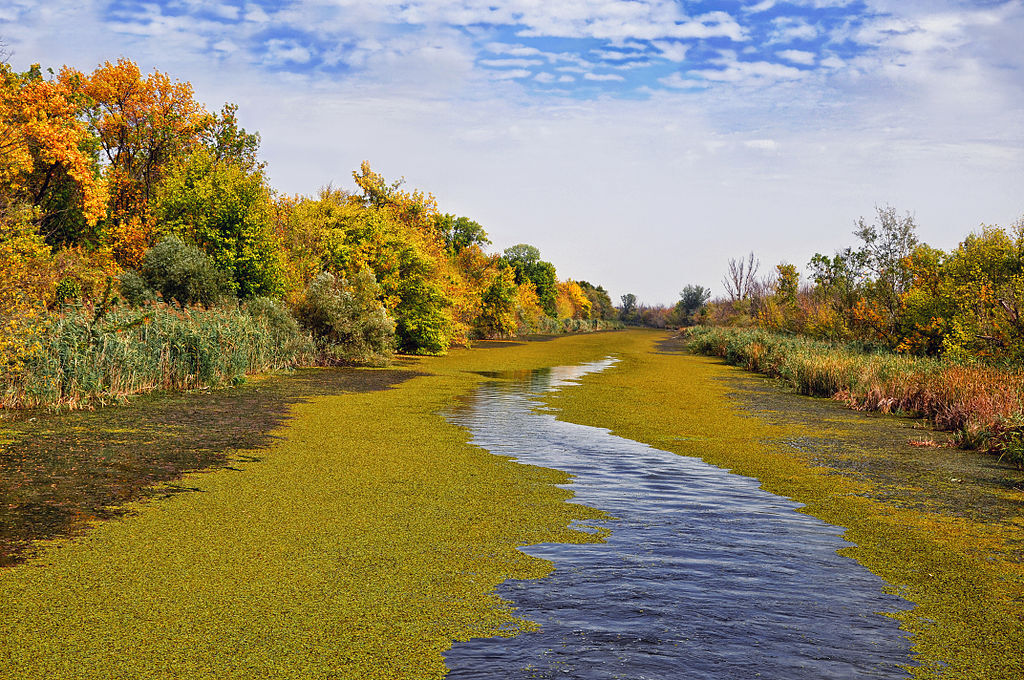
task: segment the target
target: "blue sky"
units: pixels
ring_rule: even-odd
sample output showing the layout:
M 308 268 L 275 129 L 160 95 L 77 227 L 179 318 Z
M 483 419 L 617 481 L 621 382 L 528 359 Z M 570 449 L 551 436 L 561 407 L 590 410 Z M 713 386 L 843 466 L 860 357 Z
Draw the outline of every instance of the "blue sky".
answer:
M 443 209 L 480 220 L 499 248 L 522 241 L 534 243 L 563 275 L 605 284 L 616 295 L 631 291 L 650 303 L 672 303 L 685 283 L 719 286 L 727 259 L 754 250 L 766 271 L 782 259 L 803 266 L 812 254 L 851 245 L 853 222 L 885 203 L 915 214 L 923 240 L 947 249 L 982 222 L 1009 226 L 1024 213 L 1024 58 L 1017 44 L 1024 33 L 1024 3 L 893 0 L 694 1 L 652 0 L 417 0 L 257 2 L 84 0 L 7 0 L 0 8 L 0 31 L 15 67 L 72 65 L 86 71 L 122 55 L 196 85 L 197 96 L 212 109 L 229 100 L 239 104 L 243 125 L 261 131 L 273 186 L 290 193 L 313 193 L 322 184 L 351 185 L 350 173 L 365 158 L 388 177 L 405 176 L 409 184 L 435 192 Z

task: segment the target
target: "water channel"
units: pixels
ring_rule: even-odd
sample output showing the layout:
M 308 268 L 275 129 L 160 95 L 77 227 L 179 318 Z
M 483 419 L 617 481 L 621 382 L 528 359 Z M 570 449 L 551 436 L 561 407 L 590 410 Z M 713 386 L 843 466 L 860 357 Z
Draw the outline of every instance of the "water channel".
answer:
M 517 614 L 540 624 L 540 631 L 509 638 L 478 639 L 455 644 L 446 657 L 451 680 L 483 678 L 663 679 L 667 680 L 761 678 L 786 680 L 833 678 L 909 678 L 902 666 L 912 663 L 910 644 L 895 620 L 882 614 L 908 608 L 907 602 L 883 592 L 884 582 L 836 550 L 850 544 L 841 538 L 842 529 L 798 512 L 799 504 L 759 489 L 758 482 L 688 458 L 614 436 L 606 430 L 561 422 L 537 401 L 538 396 L 613 365 L 613 358 L 585 365 L 556 368 L 485 382 L 473 398 L 453 407 L 445 417 L 470 431 L 474 444 L 524 463 L 559 469 L 573 474 L 574 501 L 604 510 L 616 519 L 593 523 L 611 530 L 606 542 L 580 545 L 544 544 L 522 548 L 526 553 L 554 562 L 555 570 L 549 578 L 506 582 L 498 592 L 519 608 Z

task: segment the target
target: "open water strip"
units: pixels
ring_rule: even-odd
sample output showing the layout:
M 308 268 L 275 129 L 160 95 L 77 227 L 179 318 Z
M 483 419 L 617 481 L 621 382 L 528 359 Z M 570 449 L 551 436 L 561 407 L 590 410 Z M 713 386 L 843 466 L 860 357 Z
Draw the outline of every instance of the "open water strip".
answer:
M 586 523 L 608 528 L 607 542 L 592 544 L 542 544 L 522 548 L 523 552 L 554 562 L 555 570 L 549 578 L 506 582 L 498 592 L 519 608 L 518 614 L 540 624 L 540 630 L 510 638 L 488 638 L 456 643 L 446 656 L 450 678 L 699 679 L 905 678 L 912 660 L 909 641 L 894 619 L 882 614 L 908 608 L 908 602 L 883 592 L 884 581 L 836 551 L 850 544 L 841 538 L 843 529 L 798 512 L 799 504 L 759 489 L 758 481 L 688 458 L 613 435 L 607 430 L 560 421 L 537 400 L 539 396 L 614 365 L 614 358 L 577 366 L 553 368 L 484 383 L 474 395 L 445 414 L 448 420 L 469 430 L 474 444 L 524 463 L 571 472 L 574 501 L 606 511 L 616 519 Z

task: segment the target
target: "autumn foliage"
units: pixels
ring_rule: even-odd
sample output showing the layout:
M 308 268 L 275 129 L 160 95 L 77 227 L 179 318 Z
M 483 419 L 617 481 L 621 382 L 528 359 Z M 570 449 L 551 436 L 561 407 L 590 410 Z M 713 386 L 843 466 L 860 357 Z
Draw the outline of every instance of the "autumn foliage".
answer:
M 490 242 L 482 226 L 469 218 L 442 213 L 433 195 L 387 180 L 365 161 L 353 175 L 354 193 L 328 186 L 312 196 L 285 196 L 272 190 L 258 156 L 260 137 L 241 128 L 232 103 L 213 114 L 196 99 L 191 85 L 158 71 L 144 75 L 133 61 L 123 58 L 84 73 L 69 68 L 44 73 L 38 65 L 21 74 L 0 63 L 0 275 L 6 283 L 0 291 L 0 406 L 55 401 L 74 404 L 85 394 L 119 394 L 160 386 L 192 385 L 196 379 L 174 362 L 196 362 L 198 355 L 171 352 L 163 363 L 136 362 L 141 372 L 127 377 L 110 364 L 111 351 L 131 354 L 132 337 L 152 348 L 164 332 L 196 338 L 188 345 L 210 357 L 227 347 L 220 330 L 202 331 L 203 313 L 210 312 L 212 329 L 247 328 L 231 356 L 252 358 L 248 366 L 234 366 L 208 374 L 212 381 L 270 365 L 309 362 L 383 361 L 390 352 L 439 353 L 477 338 L 598 328 L 608 320 L 611 307 L 602 288 L 557 279 L 554 265 L 541 259 L 537 248 L 523 244 L 496 255 L 485 251 Z M 280 351 L 267 353 L 257 329 L 270 328 Z

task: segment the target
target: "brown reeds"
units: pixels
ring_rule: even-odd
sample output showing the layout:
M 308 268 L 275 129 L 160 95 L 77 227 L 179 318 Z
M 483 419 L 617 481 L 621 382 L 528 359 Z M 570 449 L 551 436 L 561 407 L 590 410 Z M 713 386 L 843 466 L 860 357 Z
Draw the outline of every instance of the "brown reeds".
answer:
M 854 409 L 925 417 L 938 429 L 952 432 L 956 443 L 963 448 L 980 449 L 1010 454 L 1010 461 L 1020 465 L 1015 446 L 1024 428 L 1024 375 L 1019 371 L 980 365 L 968 365 L 928 358 L 921 358 L 882 352 L 867 352 L 846 346 L 761 331 L 696 326 L 688 331 L 688 348 L 698 353 L 722 357 L 732 364 L 782 379 L 801 393 L 837 399 Z

